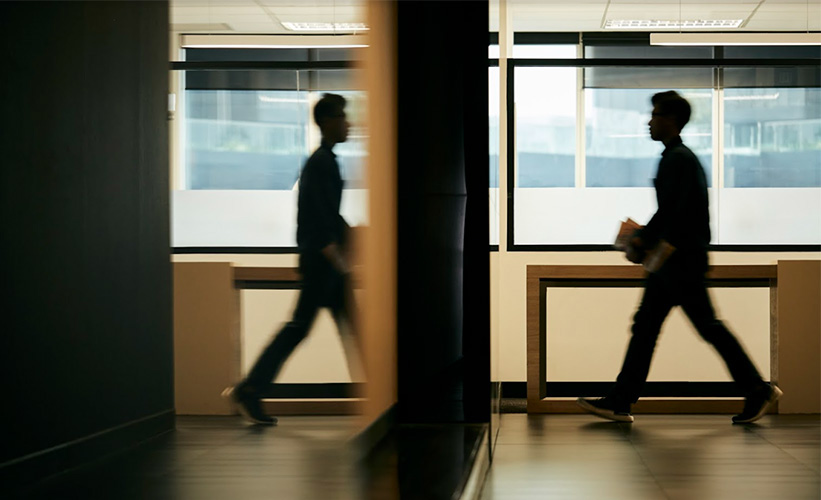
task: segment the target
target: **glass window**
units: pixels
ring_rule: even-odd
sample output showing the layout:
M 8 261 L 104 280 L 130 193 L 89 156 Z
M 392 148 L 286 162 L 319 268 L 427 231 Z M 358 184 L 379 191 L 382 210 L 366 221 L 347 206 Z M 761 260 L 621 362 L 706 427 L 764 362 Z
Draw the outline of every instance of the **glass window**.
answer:
M 234 189 L 289 190 L 294 186 L 307 151 L 307 122 L 309 114 L 307 92 L 293 91 L 240 91 L 218 90 L 186 90 L 185 152 L 187 189 Z
M 495 44 L 491 44 L 493 45 L 489 45 L 488 52 L 488 58 L 491 59 L 499 59 L 500 57 L 500 49 L 499 45 Z
M 490 244 L 495 245 L 499 244 L 499 164 L 499 148 L 500 144 L 499 129 L 500 125 L 499 114 L 500 107 L 499 94 L 499 83 L 500 73 L 498 67 L 491 67 L 488 72 L 489 122 L 489 177 L 490 181 L 489 192 Z
M 571 187 L 575 185 L 576 114 L 576 89 L 577 81 L 575 68 L 521 67 L 515 69 L 515 88 L 516 180 L 515 187 Z
M 651 187 L 664 145 L 649 138 L 648 123 L 652 109 L 651 98 L 655 93 L 670 89 L 587 89 L 585 93 L 586 175 L 586 187 Z M 683 142 L 696 153 L 706 173 L 709 186 L 711 181 L 712 163 L 712 107 L 713 91 L 706 89 L 678 90 L 691 104 L 693 111 L 690 122 L 682 132 Z
M 712 47 L 678 47 L 635 45 L 586 45 L 584 49 L 585 57 L 590 59 L 605 58 L 628 59 L 626 60 L 639 59 L 684 59 L 711 58 L 713 53 Z
M 341 175 L 345 183 L 345 189 L 364 188 L 364 163 L 368 149 L 368 132 L 366 126 L 367 121 L 366 94 L 360 91 L 329 91 L 343 96 L 348 101 L 345 110 L 350 127 L 347 141 L 335 146 L 334 151 L 337 155 Z M 314 98 L 319 99 L 322 93 L 316 93 Z M 310 120 L 313 125 L 312 114 Z
M 577 45 L 563 45 L 547 44 L 543 45 L 527 44 L 514 44 L 512 51 L 513 58 L 526 59 L 575 59 L 577 56 Z
M 724 187 L 752 188 L 757 187 L 821 187 L 821 88 L 736 88 L 724 90 Z

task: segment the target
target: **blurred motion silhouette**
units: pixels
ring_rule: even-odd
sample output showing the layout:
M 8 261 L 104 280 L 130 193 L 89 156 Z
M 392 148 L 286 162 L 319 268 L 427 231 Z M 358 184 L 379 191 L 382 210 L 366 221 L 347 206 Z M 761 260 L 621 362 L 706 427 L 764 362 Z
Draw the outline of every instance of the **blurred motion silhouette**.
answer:
M 577 402 L 584 410 L 606 419 L 623 422 L 632 422 L 631 406 L 638 400 L 649 371 L 651 361 L 662 324 L 673 307 L 679 304 L 700 335 L 718 351 L 737 385 L 746 398 L 742 413 L 733 417 L 733 423 L 749 423 L 758 420 L 781 395 L 779 388 L 764 381 L 743 348 L 731 332 L 717 319 L 706 288 L 705 274 L 708 269 L 708 247 L 711 237 L 709 222 L 707 183 L 704 170 L 695 154 L 683 144 L 680 134 L 692 115 L 690 104 L 674 90 L 655 94 L 651 100 L 653 107 L 649 128 L 651 139 L 665 144 L 654 183 L 657 197 L 658 209 L 646 226 L 637 230 L 629 240 L 625 255 L 631 262 L 642 263 L 650 252 L 658 251 L 659 245 L 673 246 L 674 250 L 657 270 L 648 274 L 641 303 L 634 317 L 631 338 L 621 371 L 613 388 L 606 397 L 594 400 L 579 398 Z
M 339 330 L 351 372 L 359 368 L 358 346 L 356 340 L 355 307 L 350 277 L 349 242 L 349 226 L 339 212 L 343 185 L 339 165 L 333 150 L 334 146 L 347 140 L 350 125 L 347 120 L 345 98 L 336 94 L 324 94 L 314 107 L 313 114 L 322 136 L 321 144 L 305 163 L 299 178 L 297 229 L 297 242 L 302 286 L 292 319 L 279 332 L 259 357 L 245 379 L 234 387 L 226 389 L 223 395 L 233 400 L 242 414 L 251 422 L 266 425 L 274 425 L 278 419 L 265 414 L 259 401 L 269 384 L 277 377 L 284 363 L 302 340 L 306 338 L 321 307 L 329 308 Z

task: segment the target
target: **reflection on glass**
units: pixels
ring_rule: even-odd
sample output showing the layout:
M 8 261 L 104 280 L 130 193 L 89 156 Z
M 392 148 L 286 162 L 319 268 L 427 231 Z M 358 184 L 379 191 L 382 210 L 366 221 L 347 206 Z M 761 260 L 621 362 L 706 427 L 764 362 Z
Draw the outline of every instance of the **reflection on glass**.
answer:
M 322 92 L 294 91 L 202 90 L 186 90 L 185 159 L 188 189 L 235 190 L 293 190 L 301 168 L 314 146 L 310 144 L 308 130 L 312 122 L 309 104 L 314 93 L 319 98 Z M 366 154 L 365 101 L 364 92 L 344 91 L 339 93 L 347 99 L 351 132 L 349 142 L 340 145 L 337 149 L 342 175 L 346 182 L 346 188 L 361 188 L 363 175 L 363 158 Z
M 364 188 L 364 161 L 367 154 L 367 147 L 368 133 L 366 125 L 367 112 L 365 92 L 357 91 L 333 91 L 332 93 L 342 95 L 347 101 L 346 111 L 350 125 L 350 130 L 347 141 L 336 146 L 334 151 L 338 156 L 337 160 L 340 166 L 342 178 L 345 182 L 345 189 L 351 189 Z M 317 93 L 318 98 L 323 93 Z
M 670 89 L 587 89 L 585 93 L 586 161 L 586 187 L 651 187 L 661 153 L 664 148 L 662 143 L 651 141 L 648 130 L 652 94 Z M 713 91 L 708 89 L 677 90 L 690 102 L 693 112 L 690 122 L 682 132 L 683 142 L 696 153 L 705 171 L 710 186 L 712 166 L 712 107 Z
M 489 189 L 490 245 L 499 245 L 499 207 L 498 202 L 499 180 L 499 86 L 499 67 L 490 67 L 489 72 L 488 91 L 489 97 Z
M 738 88 L 724 90 L 725 121 L 724 126 L 724 187 L 821 187 L 821 88 Z
M 516 187 L 571 187 L 575 185 L 576 111 L 576 68 L 563 68 L 525 67 L 515 69 L 515 99 L 517 168 Z
M 296 181 L 306 151 L 306 127 L 308 116 L 308 92 L 292 91 L 259 91 L 189 90 L 185 92 L 186 104 L 186 168 L 188 189 L 249 189 L 290 190 Z

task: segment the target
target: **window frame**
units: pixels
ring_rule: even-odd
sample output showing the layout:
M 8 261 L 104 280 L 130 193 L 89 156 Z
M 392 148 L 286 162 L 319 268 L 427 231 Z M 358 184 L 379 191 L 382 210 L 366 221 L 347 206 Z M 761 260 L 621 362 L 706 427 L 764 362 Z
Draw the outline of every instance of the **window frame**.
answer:
M 722 106 L 723 87 L 721 83 L 724 69 L 730 67 L 821 66 L 821 59 L 725 59 L 721 47 L 714 47 L 712 58 L 694 59 L 635 59 L 615 58 L 597 59 L 585 58 L 583 48 L 585 44 L 594 45 L 646 46 L 649 41 L 644 40 L 646 34 L 627 33 L 622 36 L 599 40 L 594 36 L 590 42 L 579 43 L 581 57 L 574 59 L 528 59 L 508 58 L 506 79 L 508 91 L 507 100 L 507 163 L 507 219 L 506 250 L 513 252 L 541 252 L 548 251 L 559 252 L 604 251 L 612 250 L 611 244 L 515 244 L 515 164 L 517 152 L 515 146 L 516 131 L 515 102 L 515 71 L 517 67 L 575 67 L 579 69 L 590 67 L 708 67 L 716 70 L 718 83 L 713 87 L 717 92 L 715 106 Z M 709 251 L 742 252 L 821 251 L 821 244 L 751 244 L 747 245 L 729 244 L 710 244 Z M 723 189 L 723 145 L 714 135 L 713 143 L 719 146 L 714 152 L 713 177 L 715 189 Z M 530 33 L 527 38 L 514 37 L 515 43 L 538 44 L 558 43 L 566 44 L 566 38 L 555 39 L 549 34 Z M 581 102 L 584 97 L 583 82 L 579 82 L 577 99 Z M 580 131 L 584 133 L 584 122 L 577 117 L 577 142 Z M 713 120 L 723 120 L 723 116 L 714 114 Z M 580 162 L 585 160 L 577 158 L 577 176 Z M 491 61 L 498 65 L 498 60 Z M 586 40 L 583 33 L 581 39 Z
M 211 71 L 286 70 L 302 71 L 319 70 L 337 70 L 358 69 L 358 60 L 316 60 L 316 50 L 310 49 L 306 51 L 308 60 L 284 61 L 239 61 L 235 60 L 219 61 L 170 61 L 169 66 L 170 72 L 179 71 L 183 77 L 180 82 L 181 90 L 185 92 L 185 71 Z M 172 255 L 208 254 L 298 254 L 297 246 L 232 246 L 228 247 L 214 246 L 185 246 L 172 248 Z M 179 163 L 178 168 L 185 169 L 185 162 L 183 158 Z M 183 190 L 189 189 L 183 186 Z

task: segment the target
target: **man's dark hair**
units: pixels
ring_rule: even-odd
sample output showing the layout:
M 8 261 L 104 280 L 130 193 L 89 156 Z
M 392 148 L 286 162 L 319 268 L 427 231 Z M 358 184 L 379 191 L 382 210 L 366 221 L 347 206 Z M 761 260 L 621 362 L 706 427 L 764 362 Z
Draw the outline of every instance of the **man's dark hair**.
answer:
M 347 102 L 343 96 L 337 94 L 325 93 L 315 106 L 313 111 L 315 123 L 321 127 L 323 120 L 327 118 L 333 118 L 337 117 L 343 113 Z
M 660 114 L 672 116 L 680 131 L 689 122 L 691 115 L 691 107 L 688 101 L 676 92 L 671 90 L 664 92 L 658 93 L 652 96 L 651 101 Z

